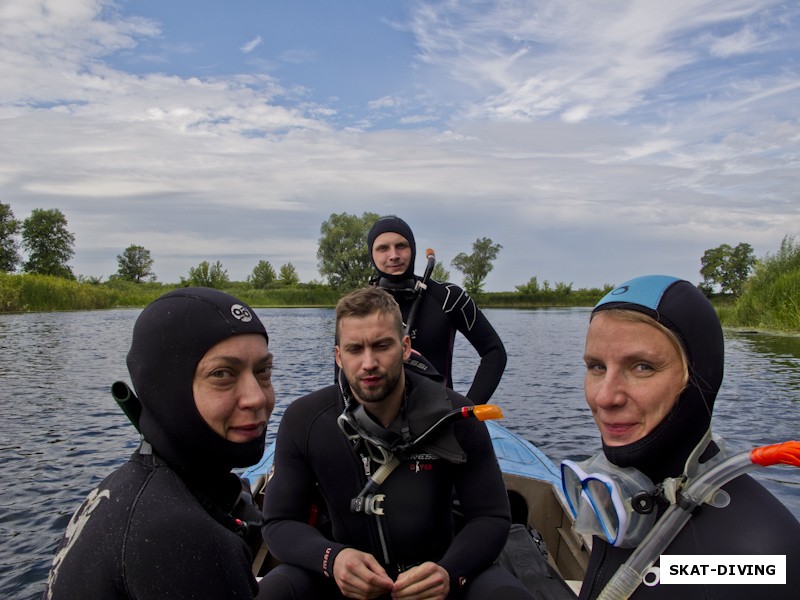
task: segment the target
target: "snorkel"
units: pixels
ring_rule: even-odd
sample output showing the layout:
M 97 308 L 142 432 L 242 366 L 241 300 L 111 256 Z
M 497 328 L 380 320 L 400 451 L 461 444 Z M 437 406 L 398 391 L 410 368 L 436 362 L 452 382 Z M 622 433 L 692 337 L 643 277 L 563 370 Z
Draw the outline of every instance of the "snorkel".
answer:
M 667 548 L 690 519 L 695 508 L 704 503 L 719 504 L 720 487 L 752 469 L 781 464 L 800 467 L 800 441 L 788 441 L 781 443 L 759 447 L 731 456 L 692 479 L 687 480 L 682 488 L 677 491 L 676 501 L 672 503 L 648 534 L 623 565 L 619 568 L 599 595 L 597 600 L 626 600 L 636 590 L 655 561 Z M 722 505 L 727 504 L 727 494 L 722 500 Z
M 140 432 L 139 421 L 142 411 L 142 407 L 139 399 L 128 385 L 122 381 L 115 381 L 111 387 L 111 392 L 112 396 L 138 432 Z
M 404 333 L 410 335 L 412 326 L 419 308 L 424 291 L 427 289 L 427 285 L 436 262 L 435 254 L 433 249 L 429 248 L 426 251 L 426 257 L 427 261 L 425 270 L 421 279 L 416 282 L 414 290 L 416 296 L 410 309 L 408 315 Z

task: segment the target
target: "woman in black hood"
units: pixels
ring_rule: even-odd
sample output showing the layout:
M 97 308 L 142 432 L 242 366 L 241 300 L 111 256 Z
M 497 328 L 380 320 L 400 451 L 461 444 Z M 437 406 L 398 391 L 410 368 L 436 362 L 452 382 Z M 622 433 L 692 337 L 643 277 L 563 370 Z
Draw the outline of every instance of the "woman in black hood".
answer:
M 142 412 L 137 424 L 142 434 L 142 444 L 126 463 L 111 474 L 89 496 L 73 517 L 53 563 L 44 597 L 48 599 L 169 598 L 251 599 L 259 590 L 251 571 L 251 546 L 260 541 L 260 515 L 245 485 L 230 469 L 255 464 L 264 452 L 266 425 L 276 401 L 271 381 L 272 361 L 266 329 L 250 307 L 227 293 L 205 288 L 185 288 L 165 294 L 144 309 L 135 323 L 127 364 Z
M 714 308 L 694 284 L 672 277 L 656 275 L 636 278 L 617 287 L 601 299 L 592 312 L 584 358 L 587 367 L 585 395 L 601 434 L 604 455 L 612 475 L 616 467 L 633 467 L 655 483 L 684 474 L 690 456 L 697 454 L 701 466 L 721 451 L 709 437 L 714 403 L 723 378 L 724 354 L 722 329 Z M 663 554 L 678 555 L 785 554 L 787 567 L 800 562 L 800 525 L 788 509 L 751 477 L 743 474 L 722 487 L 731 497 L 727 507 L 700 506 Z M 649 579 L 634 592 L 632 599 L 698 599 L 800 598 L 800 577 L 796 569 L 788 568 L 786 585 L 681 585 L 678 589 L 661 583 L 657 577 Z M 595 534 L 589 566 L 581 590 L 580 599 L 595 598 L 633 551 L 633 547 L 620 547 Z M 666 505 L 659 499 L 656 515 L 660 516 Z

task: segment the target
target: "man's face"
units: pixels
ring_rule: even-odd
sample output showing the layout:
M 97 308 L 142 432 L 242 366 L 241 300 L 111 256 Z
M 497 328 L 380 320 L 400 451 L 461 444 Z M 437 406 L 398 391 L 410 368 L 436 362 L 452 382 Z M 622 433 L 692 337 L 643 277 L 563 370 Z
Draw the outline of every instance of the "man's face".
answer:
M 372 259 L 380 272 L 390 275 L 401 275 L 409 269 L 412 254 L 412 250 L 407 239 L 398 233 L 392 232 L 387 232 L 381 234 L 375 238 L 372 249 Z
M 339 322 L 339 342 L 335 349 L 336 362 L 343 373 L 356 399 L 363 404 L 374 404 L 401 398 L 403 386 L 403 362 L 409 358 L 411 349 L 409 336 L 401 336 L 394 321 L 390 316 L 378 312 L 363 318 L 351 317 L 342 318 Z

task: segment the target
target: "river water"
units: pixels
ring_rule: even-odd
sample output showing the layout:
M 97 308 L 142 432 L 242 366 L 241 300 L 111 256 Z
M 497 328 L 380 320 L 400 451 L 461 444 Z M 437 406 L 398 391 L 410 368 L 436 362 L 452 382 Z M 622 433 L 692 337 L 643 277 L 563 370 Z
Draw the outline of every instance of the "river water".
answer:
M 118 378 L 130 382 L 124 361 L 138 309 L 105 311 L 0 315 L 0 598 L 31 599 L 40 597 L 54 549 L 73 511 L 100 480 L 126 459 L 137 443 L 137 435 L 109 395 L 110 384 Z M 537 445 L 557 463 L 564 458 L 584 458 L 599 450 L 599 438 L 582 393 L 584 367 L 581 358 L 589 311 L 582 309 L 485 310 L 506 345 L 510 360 L 494 400 L 505 412 L 503 424 Z M 800 437 L 800 338 L 726 332 L 726 376 L 715 409 L 713 427 L 733 451 Z M 333 311 L 329 309 L 258 309 L 270 335 L 270 347 L 275 355 L 275 385 L 278 401 L 267 435 L 273 439 L 284 408 L 296 397 L 333 382 Z M 755 475 L 800 518 L 800 469 L 784 467 L 759 470 Z M 461 336 L 457 337 L 454 387 L 463 393 L 468 388 L 478 357 Z

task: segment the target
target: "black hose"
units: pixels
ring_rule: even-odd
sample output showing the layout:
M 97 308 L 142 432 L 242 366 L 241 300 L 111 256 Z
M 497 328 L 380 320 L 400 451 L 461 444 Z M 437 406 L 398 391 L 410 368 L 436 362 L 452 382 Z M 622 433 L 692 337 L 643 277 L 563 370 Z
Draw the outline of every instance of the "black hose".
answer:
M 409 312 L 404 333 L 409 335 L 419 307 L 421 300 L 426 288 L 436 261 L 434 251 L 430 248 L 426 250 L 427 263 L 426 268 L 420 281 L 416 283 L 417 293 Z

